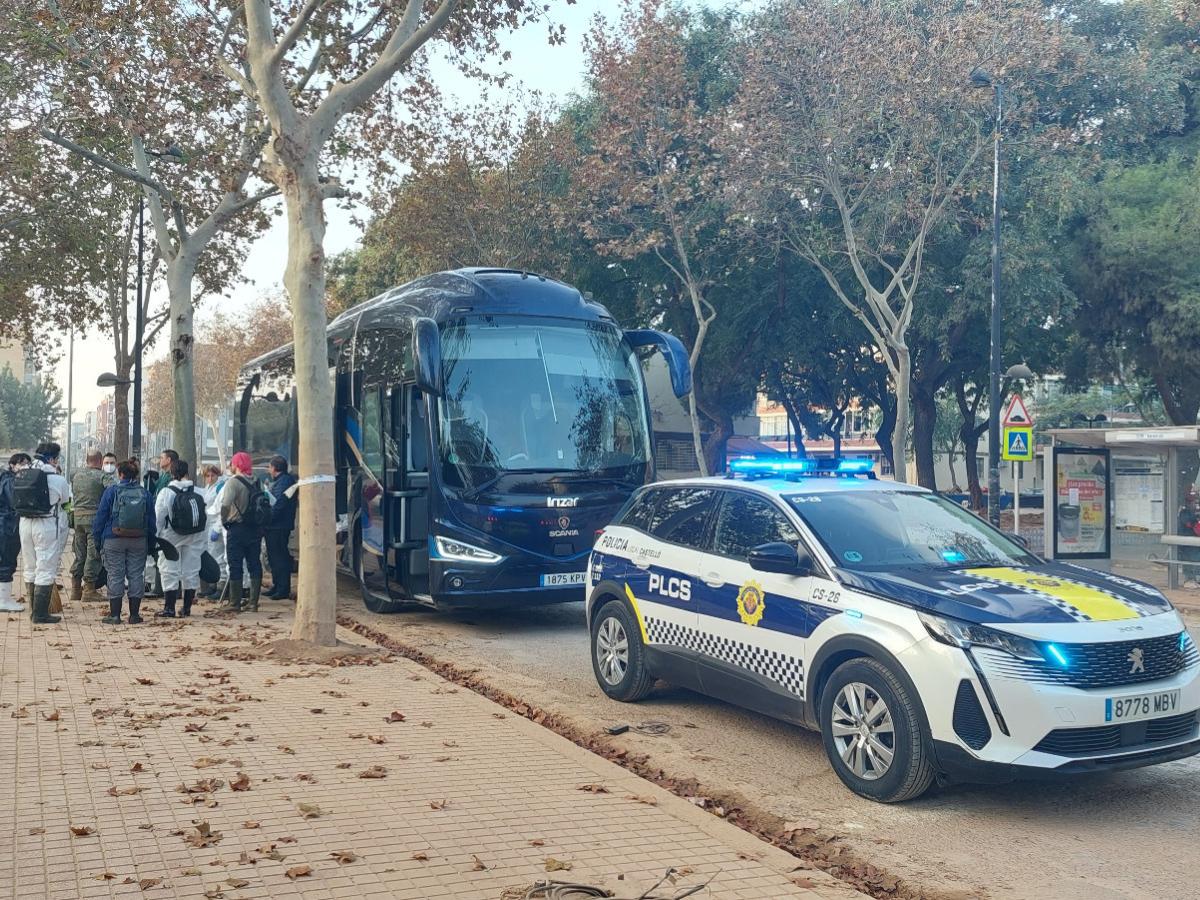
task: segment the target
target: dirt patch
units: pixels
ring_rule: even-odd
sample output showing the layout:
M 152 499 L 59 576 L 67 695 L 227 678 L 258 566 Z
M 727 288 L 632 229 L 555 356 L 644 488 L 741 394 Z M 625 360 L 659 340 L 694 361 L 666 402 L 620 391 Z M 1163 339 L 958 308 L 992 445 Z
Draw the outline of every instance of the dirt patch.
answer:
M 592 729 L 582 728 L 567 716 L 534 706 L 484 680 L 475 669 L 463 667 L 439 658 L 343 614 L 337 624 L 425 667 L 448 680 L 477 693 L 603 757 L 784 850 L 808 864 L 872 897 L 899 900 L 961 900 L 963 893 L 931 891 L 909 883 L 882 870 L 856 854 L 837 835 L 817 826 L 815 822 L 791 822 L 757 807 L 735 792 L 699 783 L 694 777 L 675 775 L 652 763 L 648 755 L 635 753 L 617 747 Z
M 242 661 L 273 661 L 283 664 L 316 664 L 337 667 L 361 665 L 376 665 L 390 660 L 392 654 L 381 647 L 369 647 L 341 642 L 331 647 L 318 646 L 288 638 L 246 644 L 228 645 L 218 643 L 208 648 L 214 653 L 224 658 Z

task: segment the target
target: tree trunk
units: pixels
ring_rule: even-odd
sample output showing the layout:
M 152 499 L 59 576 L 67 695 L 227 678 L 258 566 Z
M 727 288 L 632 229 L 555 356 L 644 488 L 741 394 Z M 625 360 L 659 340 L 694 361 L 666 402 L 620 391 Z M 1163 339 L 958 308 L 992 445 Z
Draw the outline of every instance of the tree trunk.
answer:
M 726 467 L 726 444 L 728 440 L 734 433 L 732 416 L 723 415 L 705 442 L 704 447 L 704 454 L 707 471 L 715 473 L 723 472 Z
M 692 370 L 693 378 L 692 390 L 689 395 L 688 408 L 693 441 L 694 452 L 701 475 L 706 476 L 710 474 L 705 455 L 703 440 L 701 436 L 699 412 L 696 401 L 697 383 L 697 368 L 710 321 L 704 317 L 698 289 L 689 283 L 688 289 L 692 299 L 697 325 L 697 332 L 689 357 L 689 364 Z
M 896 403 L 895 424 L 891 437 L 894 480 L 902 483 L 907 482 L 907 442 L 910 412 L 909 407 L 911 388 L 911 355 L 908 347 L 902 344 L 894 349 L 896 360 L 895 393 Z
M 980 474 L 978 462 L 978 456 L 980 433 L 975 427 L 970 427 L 959 433 L 964 447 L 964 458 L 971 509 L 982 510 L 984 506 L 984 500 L 980 480 Z
M 171 354 L 174 392 L 172 441 L 180 459 L 187 460 L 195 472 L 198 459 L 195 436 L 195 393 L 194 389 L 192 284 L 195 263 L 190 256 L 181 253 L 167 267 L 167 277 L 171 322 Z
M 118 382 L 114 388 L 114 410 L 113 443 L 112 450 L 121 461 L 129 458 L 131 429 L 130 414 L 128 406 L 130 389 L 131 385 L 127 383 L 123 384 Z M 128 370 L 123 371 L 119 370 L 116 374 L 120 380 L 128 381 Z M 103 451 L 110 448 L 102 448 Z
M 301 481 L 316 476 L 331 476 L 334 472 L 334 447 L 328 412 L 334 407 L 325 329 L 325 279 L 323 195 L 318 177 L 317 154 L 313 151 L 308 158 L 290 166 L 282 186 L 288 225 L 288 251 L 284 282 L 292 302 L 299 441 L 299 477 Z M 292 638 L 320 645 L 336 645 L 336 536 L 334 483 L 324 481 L 305 485 L 300 491 L 298 596 Z
M 919 385 L 913 394 L 912 406 L 913 422 L 913 448 L 916 465 L 917 482 L 920 486 L 933 490 L 937 490 L 934 443 L 934 434 L 937 416 L 937 407 L 933 394 Z

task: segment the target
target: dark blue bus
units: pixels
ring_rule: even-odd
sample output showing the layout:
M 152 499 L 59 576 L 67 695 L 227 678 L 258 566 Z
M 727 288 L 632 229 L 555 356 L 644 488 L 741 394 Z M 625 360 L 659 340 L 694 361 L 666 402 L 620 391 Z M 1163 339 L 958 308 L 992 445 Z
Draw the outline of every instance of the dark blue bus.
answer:
M 621 331 L 607 310 L 564 283 L 521 271 L 475 268 L 434 274 L 391 290 L 338 316 L 328 327 L 329 366 L 335 389 L 336 467 L 340 563 L 359 580 L 367 607 L 380 613 L 415 604 L 440 608 L 542 604 L 583 599 L 584 570 L 596 530 L 607 524 L 635 488 L 654 478 L 651 423 L 638 352 L 662 352 L 677 396 L 687 395 L 691 376 L 686 353 L 677 338 L 654 330 Z M 296 462 L 294 360 L 289 346 L 250 362 L 242 369 L 237 398 L 238 441 L 261 467 L 276 452 Z

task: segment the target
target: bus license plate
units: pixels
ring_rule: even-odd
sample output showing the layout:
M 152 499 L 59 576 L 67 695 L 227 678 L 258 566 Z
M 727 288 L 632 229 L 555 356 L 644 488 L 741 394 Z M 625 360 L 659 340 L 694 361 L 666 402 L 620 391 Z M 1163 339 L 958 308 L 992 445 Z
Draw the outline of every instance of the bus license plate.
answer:
M 546 587 L 551 587 L 581 585 L 585 583 L 585 572 L 572 572 L 566 573 L 541 574 L 540 579 L 540 585 Z
M 1105 720 L 1109 722 L 1126 722 L 1176 714 L 1180 711 L 1181 690 L 1175 690 L 1156 692 L 1117 698 L 1107 698 Z

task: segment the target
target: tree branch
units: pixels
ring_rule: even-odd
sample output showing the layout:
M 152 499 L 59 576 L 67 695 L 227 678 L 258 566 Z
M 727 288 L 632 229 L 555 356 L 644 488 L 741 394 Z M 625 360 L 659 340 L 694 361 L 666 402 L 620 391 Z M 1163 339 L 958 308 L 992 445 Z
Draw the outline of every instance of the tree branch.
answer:
M 329 0 L 307 0 L 291 25 L 275 45 L 267 59 L 267 68 L 273 72 L 281 65 L 287 54 L 303 35 L 309 23 L 315 14 L 326 4 Z
M 119 163 L 115 162 L 68 139 L 46 127 L 39 127 L 39 134 L 45 139 L 113 173 L 146 187 L 163 197 L 173 201 L 174 197 L 171 191 L 155 180 Z

